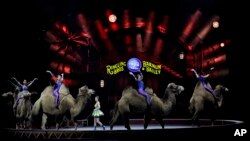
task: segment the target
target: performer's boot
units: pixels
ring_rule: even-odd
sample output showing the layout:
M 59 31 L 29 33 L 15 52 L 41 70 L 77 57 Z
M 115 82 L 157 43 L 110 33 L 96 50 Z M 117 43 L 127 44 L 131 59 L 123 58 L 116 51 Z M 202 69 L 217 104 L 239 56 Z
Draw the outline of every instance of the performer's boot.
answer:
M 150 113 L 151 107 L 151 105 L 147 105 L 146 112 L 146 113 Z
M 150 108 L 151 104 L 151 96 L 149 95 L 147 95 L 146 100 L 147 104 L 147 108 Z
M 96 130 L 96 126 L 94 126 L 94 130 Z
M 102 124 L 103 130 L 105 130 L 105 126 L 103 125 Z

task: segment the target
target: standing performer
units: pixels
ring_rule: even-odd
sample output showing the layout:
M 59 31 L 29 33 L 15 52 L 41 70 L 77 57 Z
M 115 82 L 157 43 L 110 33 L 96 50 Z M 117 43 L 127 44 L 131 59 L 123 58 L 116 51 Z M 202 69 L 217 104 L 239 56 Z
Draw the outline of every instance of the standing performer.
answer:
M 96 96 L 95 98 L 95 102 L 96 102 L 94 106 L 95 107 L 92 113 L 92 115 L 94 118 L 94 130 L 96 130 L 97 123 L 104 128 L 102 129 L 105 130 L 105 126 L 101 123 L 103 122 L 100 122 L 100 116 L 103 116 L 105 114 L 100 110 L 101 106 L 99 100 L 99 96 Z

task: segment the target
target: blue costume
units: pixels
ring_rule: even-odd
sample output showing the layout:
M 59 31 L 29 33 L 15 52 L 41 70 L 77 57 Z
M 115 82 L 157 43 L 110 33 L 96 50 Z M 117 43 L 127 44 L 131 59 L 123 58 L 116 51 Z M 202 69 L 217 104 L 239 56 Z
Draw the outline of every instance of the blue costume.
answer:
M 21 86 L 22 95 L 20 95 L 22 96 L 18 95 L 16 102 L 13 107 L 14 108 L 16 108 L 19 103 L 20 99 L 22 99 L 24 94 L 28 94 L 29 93 L 28 88 L 28 86 L 24 85 Z
M 59 90 L 62 84 L 62 82 L 58 80 L 56 83 L 55 88 L 53 92 L 53 94 L 55 98 L 56 107 L 58 107 L 59 103 Z
M 150 97 L 148 93 L 144 91 L 144 82 L 142 81 L 143 77 L 142 73 L 140 71 L 138 75 L 140 75 L 141 79 L 140 78 L 136 78 L 136 77 L 131 71 L 130 74 L 134 76 L 134 77 L 137 82 L 138 90 L 139 94 L 143 95 L 146 99 L 147 105 L 150 105 Z
M 61 86 L 62 86 L 63 80 L 63 74 L 59 75 L 58 75 L 57 79 L 55 76 L 52 72 L 47 70 L 46 72 L 50 73 L 52 80 L 56 82 L 54 83 L 56 83 L 53 91 L 53 95 L 55 98 L 56 109 L 57 107 L 58 109 L 59 103 L 59 93 L 60 95 L 59 91 Z
M 28 86 L 24 85 L 22 85 L 22 91 L 24 92 L 28 92 Z
M 213 89 L 212 89 L 210 85 L 208 85 L 208 83 L 205 78 L 204 76 L 200 75 L 199 75 L 198 79 L 206 90 L 213 94 L 215 96 L 216 96 Z
M 22 94 L 18 95 L 17 99 L 14 104 L 13 107 L 14 108 L 16 108 L 19 102 L 19 100 L 23 98 L 23 96 L 30 94 L 28 90 L 28 87 L 32 85 L 33 84 L 36 79 L 37 81 L 37 78 L 36 78 L 32 81 L 28 83 L 27 82 L 25 79 L 22 85 L 15 77 L 10 78 L 14 80 L 15 80 L 17 84 L 18 85 L 16 85 L 10 81 L 12 85 L 13 85 L 17 88 L 15 89 L 21 91 L 21 93 Z
M 144 82 L 142 81 L 137 81 L 138 88 L 138 92 L 145 97 L 148 105 L 150 105 L 150 95 L 149 97 L 148 92 L 147 94 L 144 90 Z

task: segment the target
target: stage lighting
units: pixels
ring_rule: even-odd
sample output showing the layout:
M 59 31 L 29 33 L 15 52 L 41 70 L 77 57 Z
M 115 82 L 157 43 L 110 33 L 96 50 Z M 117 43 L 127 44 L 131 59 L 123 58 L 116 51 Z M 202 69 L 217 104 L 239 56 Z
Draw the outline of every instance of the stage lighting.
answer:
M 179 55 L 179 59 L 182 60 L 184 59 L 184 53 L 182 51 Z
M 226 44 L 222 42 L 221 44 L 220 42 L 220 47 L 224 47 L 225 45 Z
M 104 86 L 104 80 L 100 80 L 100 87 L 103 88 Z
M 214 21 L 212 24 L 213 28 L 218 28 L 219 26 L 219 22 L 218 21 Z
M 108 18 L 110 23 L 111 21 L 112 23 L 116 22 L 117 18 L 116 15 L 112 14 L 111 15 L 110 14 Z

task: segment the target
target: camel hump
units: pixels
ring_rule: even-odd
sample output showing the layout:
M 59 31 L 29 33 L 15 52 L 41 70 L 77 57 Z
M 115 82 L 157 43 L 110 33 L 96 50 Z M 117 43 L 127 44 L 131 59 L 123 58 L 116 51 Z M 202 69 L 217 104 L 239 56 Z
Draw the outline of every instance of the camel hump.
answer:
M 62 84 L 59 90 L 60 95 L 66 95 L 70 94 L 68 87 L 66 85 Z
M 153 89 L 149 87 L 146 87 L 145 89 L 145 93 L 146 92 L 151 95 L 154 95 Z
M 129 86 L 127 87 L 123 90 L 122 95 L 124 95 L 132 93 L 137 93 L 137 90 L 132 87 L 133 86 Z
M 51 94 L 49 93 L 53 92 L 53 86 L 48 86 L 41 92 L 41 96 L 48 94 Z
M 18 97 L 28 97 L 32 94 L 31 93 L 27 91 L 28 92 L 22 91 L 18 93 Z
M 126 87 L 123 91 L 122 95 L 130 93 L 137 94 L 138 94 L 138 91 L 134 88 L 131 86 L 127 86 L 129 87 Z M 152 88 L 148 87 L 145 88 L 145 92 L 146 92 L 150 95 L 154 96 L 155 95 Z
M 131 86 L 126 87 L 123 91 L 125 92 L 128 91 L 136 90 Z

